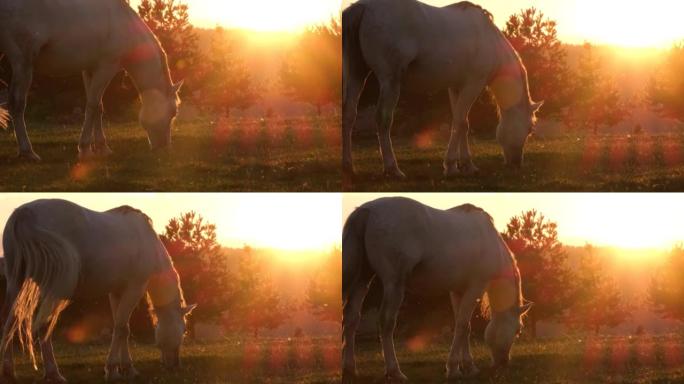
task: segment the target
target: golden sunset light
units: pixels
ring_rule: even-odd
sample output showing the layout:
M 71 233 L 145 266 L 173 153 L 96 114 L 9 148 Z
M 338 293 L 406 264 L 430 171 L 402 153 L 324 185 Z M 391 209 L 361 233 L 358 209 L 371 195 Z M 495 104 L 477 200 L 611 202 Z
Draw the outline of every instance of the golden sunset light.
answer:
M 310 25 L 325 23 L 333 17 L 338 17 L 340 10 L 340 0 L 295 0 L 291 1 L 271 0 L 254 0 L 246 2 L 238 1 L 195 0 L 185 0 L 184 2 L 189 5 L 192 21 L 202 27 L 213 27 L 219 25 L 229 28 L 237 28 L 261 32 L 296 32 L 305 28 Z M 136 0 L 131 3 L 136 7 L 140 0 Z
M 676 195 L 666 195 L 654 196 L 647 194 L 489 194 L 453 193 L 451 194 L 408 194 L 402 195 L 419 201 L 439 209 L 447 209 L 466 203 L 471 203 L 481 207 L 493 216 L 498 230 L 503 231 L 510 218 L 528 210 L 535 209 L 557 224 L 560 241 L 568 245 L 582 246 L 588 243 L 593 245 L 633 249 L 654 248 L 667 250 L 684 240 L 684 197 Z M 384 196 L 373 194 L 359 194 L 344 196 L 343 221 L 357 207 L 368 201 Z
M 684 12 L 684 2 L 668 0 L 655 0 L 646 2 L 635 0 L 611 1 L 573 0 L 481 0 L 476 2 L 494 14 L 497 25 L 504 27 L 509 16 L 525 8 L 534 7 L 540 10 L 548 17 L 558 22 L 559 38 L 566 43 L 579 44 L 588 41 L 597 44 L 604 44 L 625 47 L 668 47 L 674 42 L 684 39 L 684 26 L 679 19 Z M 457 2 L 453 0 L 423 0 L 423 2 L 437 6 L 442 6 Z M 352 1 L 344 0 L 343 7 L 348 6 Z
M 287 251 L 303 251 L 306 256 L 314 254 L 304 251 L 325 251 L 339 245 L 341 229 L 340 194 L 204 194 L 200 195 L 186 194 L 8 194 L 0 196 L 0 220 L 2 227 L 14 209 L 23 204 L 40 198 L 58 198 L 65 199 L 97 211 L 103 211 L 123 205 L 129 205 L 140 209 L 151 217 L 157 232 L 161 233 L 169 220 L 185 212 L 194 211 L 203 216 L 207 222 L 216 224 L 218 241 L 225 247 L 239 248 L 248 245 L 254 248 L 265 248 Z M 297 252 L 287 252 L 294 258 Z

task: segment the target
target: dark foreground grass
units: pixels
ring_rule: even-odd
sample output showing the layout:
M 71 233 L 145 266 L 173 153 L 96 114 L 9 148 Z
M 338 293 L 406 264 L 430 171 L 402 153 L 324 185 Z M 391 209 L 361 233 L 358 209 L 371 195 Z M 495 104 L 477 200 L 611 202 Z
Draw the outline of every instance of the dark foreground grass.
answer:
M 357 140 L 354 150 L 357 175 L 351 183 L 345 182 L 345 190 L 363 192 L 379 191 L 383 192 L 480 191 L 524 192 L 631 191 L 684 191 L 684 135 L 638 136 L 613 135 L 601 136 L 583 135 L 549 139 L 531 139 L 526 148 L 525 165 L 522 170 L 514 171 L 505 169 L 501 147 L 493 140 L 473 140 L 472 149 L 475 164 L 481 169 L 478 175 L 444 180 L 442 163 L 448 139 L 441 134 L 429 134 L 410 139 L 395 139 L 395 147 L 400 166 L 409 178 L 404 181 L 387 180 L 382 175 L 382 164 L 376 142 L 369 140 Z
M 636 337 L 580 338 L 549 341 L 518 341 L 514 347 L 511 364 L 507 370 L 494 376 L 484 373 L 475 379 L 458 381 L 465 383 L 669 383 L 684 383 L 684 339 L 677 335 L 654 337 L 644 336 Z M 446 383 L 444 371 L 449 348 L 447 344 L 435 345 L 414 340 L 399 346 L 399 357 L 403 372 L 408 376 L 412 383 Z M 361 383 L 381 383 L 384 368 L 378 344 L 364 344 L 359 347 L 358 359 Z M 473 353 L 478 367 L 487 367 L 490 362 L 487 348 L 479 343 L 474 343 Z
M 132 352 L 136 367 L 143 374 L 134 382 L 141 383 L 197 383 L 216 384 L 220 383 L 315 384 L 337 383 L 340 379 L 339 370 L 340 356 L 338 339 L 289 339 L 274 339 L 255 341 L 241 341 L 235 340 L 209 344 L 187 343 L 182 350 L 182 369 L 170 373 L 162 369 L 157 348 L 147 345 L 132 345 Z M 55 348 L 62 373 L 70 383 L 103 383 L 103 368 L 108 350 L 107 344 L 81 346 L 57 344 Z M 31 383 L 40 379 L 42 373 L 33 371 L 27 360 L 22 358 L 17 364 L 19 383 Z
M 0 191 L 158 191 L 162 192 L 285 191 L 341 191 L 339 119 L 331 117 L 326 119 L 310 118 L 284 120 L 218 121 L 201 120 L 177 124 L 173 133 L 173 149 L 167 153 L 154 153 L 149 150 L 145 133 L 137 123 L 111 125 L 106 130 L 114 155 L 105 160 L 82 163 L 77 162 L 77 145 L 81 129 L 76 125 L 70 126 L 43 125 L 29 121 L 29 132 L 36 151 L 44 160 L 35 164 L 16 161 L 16 146 L 13 136 L 0 133 Z

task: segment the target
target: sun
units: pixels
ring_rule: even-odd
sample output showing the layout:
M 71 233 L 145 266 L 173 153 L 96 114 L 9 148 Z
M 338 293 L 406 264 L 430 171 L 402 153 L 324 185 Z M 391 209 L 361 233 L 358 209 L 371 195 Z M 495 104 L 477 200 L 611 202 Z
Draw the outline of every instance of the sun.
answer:
M 592 1 L 591 6 L 579 7 L 575 8 L 576 13 L 572 19 L 577 23 L 576 29 L 581 32 L 581 37 L 593 43 L 613 45 L 632 48 L 639 47 L 667 47 L 684 38 L 684 30 L 681 23 L 681 16 L 684 12 L 684 2 L 676 1 L 669 1 L 665 2 L 657 0 L 649 2 L 627 0 L 622 2 L 604 1 Z
M 336 0 L 246 0 L 242 1 L 188 0 L 191 10 L 196 18 L 204 24 L 219 24 L 231 28 L 238 28 L 260 32 L 297 32 L 311 25 L 326 23 L 332 18 L 338 16 L 340 11 L 340 1 Z

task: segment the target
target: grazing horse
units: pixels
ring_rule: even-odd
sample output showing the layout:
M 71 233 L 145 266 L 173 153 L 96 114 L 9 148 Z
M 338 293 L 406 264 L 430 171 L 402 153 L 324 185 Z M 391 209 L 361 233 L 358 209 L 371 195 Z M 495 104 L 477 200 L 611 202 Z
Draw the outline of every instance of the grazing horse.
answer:
M 161 351 L 163 363 L 170 368 L 180 365 L 180 349 L 186 329 L 185 318 L 196 306 L 186 306 L 178 275 L 164 246 L 152 227 L 150 218 L 140 211 L 126 206 L 100 213 L 92 211 L 63 200 L 39 200 L 17 208 L 7 222 L 3 236 L 7 285 L 7 296 L 2 309 L 4 324 L 0 354 L 2 358 L 1 382 L 14 382 L 13 344 L 18 343 L 26 350 L 36 366 L 33 345 L 34 334 L 39 337 L 46 382 L 66 383 L 59 370 L 52 348 L 51 335 L 60 314 L 70 301 L 109 295 L 114 324 L 111 346 L 105 368 L 106 381 L 135 378 L 139 373 L 134 369 L 129 348 L 129 319 L 135 307 L 145 295 L 155 324 L 155 340 Z
M 172 83 L 166 54 L 155 36 L 133 9 L 123 0 L 63 0 L 55 1 L 33 0 L 0 0 L 0 54 L 5 54 L 13 71 L 9 94 L 9 110 L 19 148 L 19 157 L 37 161 L 41 158 L 35 153 L 28 136 L 24 117 L 27 99 L 34 72 L 52 76 L 62 76 L 82 72 L 87 98 L 85 117 L 79 145 L 80 158 L 87 158 L 97 155 L 105 156 L 111 153 L 102 126 L 103 105 L 102 98 L 112 78 L 124 68 L 133 80 L 140 94 L 142 102 L 140 121 L 146 131 L 151 148 L 167 147 L 170 143 L 171 126 L 179 105 L 178 93 L 183 82 Z
M 386 379 L 390 382 L 403 382 L 408 380 L 401 370 L 396 356 L 393 337 L 399 311 L 407 288 L 429 296 L 449 291 L 455 317 L 455 332 L 447 365 L 447 377 L 451 379 L 476 375 L 478 371 L 473 362 L 469 344 L 471 316 L 485 292 L 490 300 L 491 320 L 486 329 L 485 340 L 491 351 L 494 367 L 508 364 L 511 347 L 522 326 L 521 318 L 531 307 L 531 303 L 523 304 L 520 276 L 515 258 L 495 228 L 491 217 L 481 209 L 468 204 L 445 211 L 435 209 L 405 198 L 384 198 L 362 205 L 348 219 L 343 230 L 343 383 L 352 383 L 356 375 L 355 352 L 355 335 L 360 322 L 362 305 L 372 280 L 377 276 L 383 285 L 383 297 L 380 313 L 380 335 L 386 367 Z
M 497 139 L 502 147 L 507 165 L 519 167 L 522 163 L 524 146 L 534 126 L 535 115 L 543 103 L 532 102 L 529 92 L 527 72 L 519 56 L 504 35 L 493 23 L 491 13 L 467 1 L 440 8 L 430 6 L 415 0 L 361 0 L 346 9 L 343 13 L 343 164 L 345 175 L 353 175 L 352 138 L 360 95 L 371 72 L 378 78 L 380 92 L 376 113 L 379 139 L 385 174 L 390 177 L 405 178 L 397 163 L 390 134 L 395 111 L 401 92 L 429 95 L 448 88 L 453 118 L 449 147 L 444 162 L 445 176 L 476 173 L 477 169 L 472 162 L 468 139 L 469 131 L 468 115 L 473 104 L 488 85 L 493 92 L 500 110 L 500 123 L 497 129 Z

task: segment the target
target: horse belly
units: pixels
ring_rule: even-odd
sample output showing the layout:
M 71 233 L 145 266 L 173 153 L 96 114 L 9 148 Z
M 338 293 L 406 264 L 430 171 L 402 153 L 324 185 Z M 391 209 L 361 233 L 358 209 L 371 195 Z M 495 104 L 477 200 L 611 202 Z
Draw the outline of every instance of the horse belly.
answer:
M 60 77 L 73 75 L 94 67 L 97 61 L 90 55 L 85 53 L 90 52 L 94 49 L 87 44 L 79 44 L 69 45 L 61 43 L 50 43 L 41 50 L 37 58 L 34 66 L 36 73 L 43 75 Z

